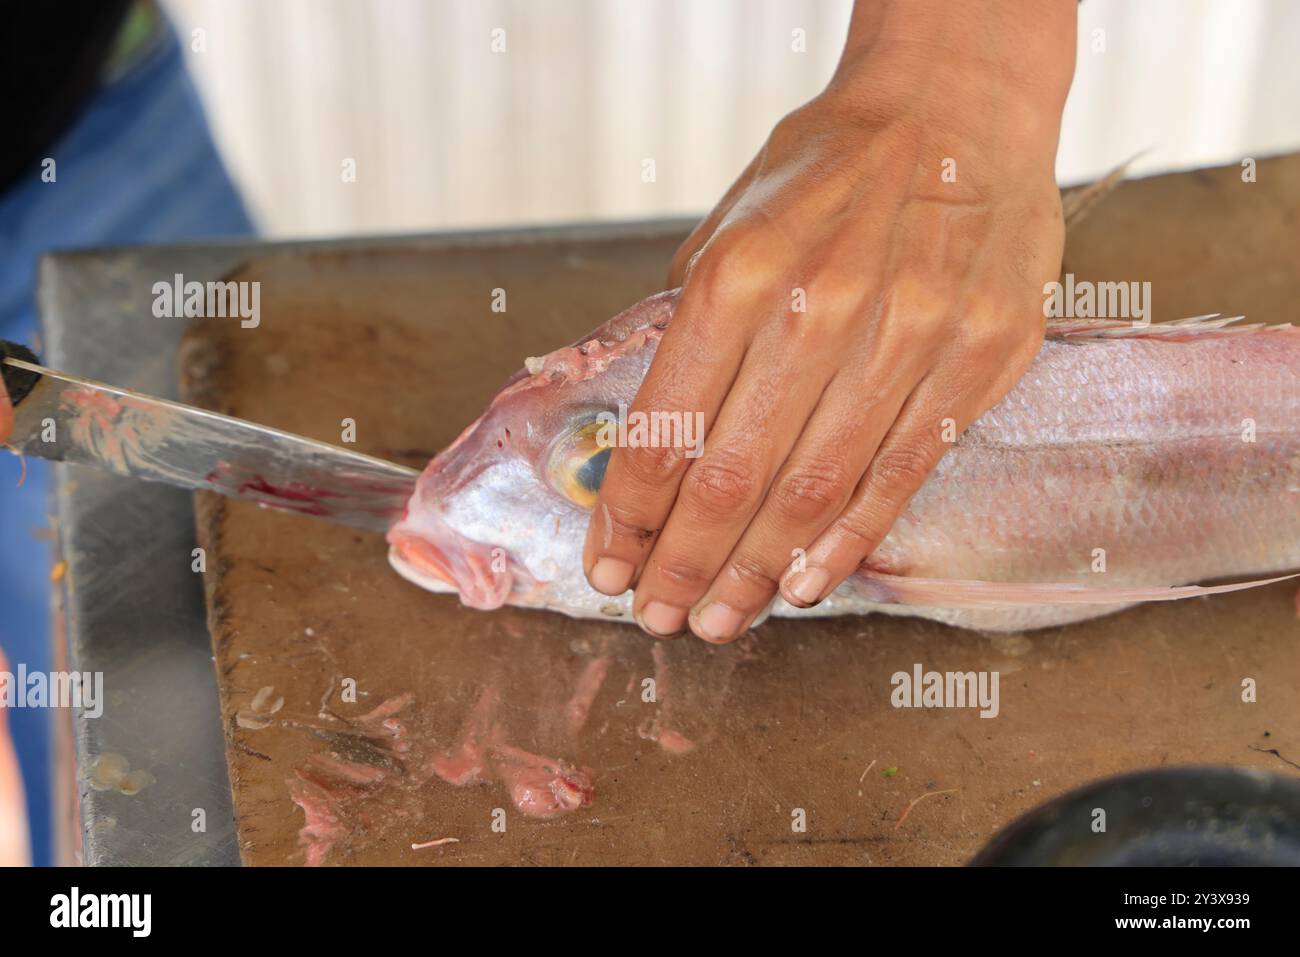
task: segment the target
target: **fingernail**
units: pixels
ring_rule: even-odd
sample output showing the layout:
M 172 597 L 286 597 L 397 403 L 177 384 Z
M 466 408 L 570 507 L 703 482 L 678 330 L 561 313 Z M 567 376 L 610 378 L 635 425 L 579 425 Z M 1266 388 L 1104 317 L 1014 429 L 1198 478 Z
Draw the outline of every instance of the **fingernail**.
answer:
M 807 607 L 816 603 L 829 581 L 829 574 L 824 568 L 812 567 L 796 573 L 788 579 L 782 590 L 795 599 L 797 604 Z
M 639 620 L 645 629 L 661 637 L 675 636 L 683 630 L 686 624 L 687 610 L 658 601 L 650 601 L 642 610 Z
M 635 567 L 626 561 L 610 558 L 601 558 L 593 565 L 589 577 L 589 582 L 597 591 L 610 596 L 620 595 L 628 589 Z
M 742 613 L 719 602 L 710 602 L 696 617 L 696 630 L 704 640 L 714 642 L 725 641 L 734 638 L 744 624 L 745 617 Z

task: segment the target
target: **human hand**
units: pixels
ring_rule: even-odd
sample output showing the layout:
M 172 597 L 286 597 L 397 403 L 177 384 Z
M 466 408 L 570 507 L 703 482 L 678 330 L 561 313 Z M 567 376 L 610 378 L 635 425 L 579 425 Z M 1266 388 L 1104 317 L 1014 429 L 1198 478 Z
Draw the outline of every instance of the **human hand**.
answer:
M 13 402 L 10 397 L 11 391 L 21 401 L 37 378 L 33 373 L 15 368 L 3 362 L 7 358 L 15 358 L 38 364 L 40 359 L 26 347 L 0 339 L 0 446 L 8 441 L 14 427 L 14 415 Z
M 826 91 L 779 122 L 765 146 L 709 217 L 691 234 L 674 261 L 671 279 L 684 285 L 675 315 L 630 412 L 704 412 L 707 434 L 702 456 L 688 460 L 684 448 L 616 448 L 611 456 L 587 537 L 583 562 L 593 588 L 613 596 L 635 584 L 634 613 L 645 630 L 665 637 L 689 628 L 711 642 L 735 639 L 762 613 L 777 592 L 798 607 L 817 604 L 868 558 L 959 431 L 1002 398 L 1035 357 L 1043 337 L 1042 286 L 1058 276 L 1065 233 L 1054 168 L 1061 113 L 1074 67 L 1074 0 L 886 0 L 856 7 L 844 58 Z M 802 570 L 790 564 L 796 549 L 806 549 Z
M 14 423 L 14 416 L 11 402 L 5 389 L 0 384 L 0 444 L 5 443 L 12 431 Z

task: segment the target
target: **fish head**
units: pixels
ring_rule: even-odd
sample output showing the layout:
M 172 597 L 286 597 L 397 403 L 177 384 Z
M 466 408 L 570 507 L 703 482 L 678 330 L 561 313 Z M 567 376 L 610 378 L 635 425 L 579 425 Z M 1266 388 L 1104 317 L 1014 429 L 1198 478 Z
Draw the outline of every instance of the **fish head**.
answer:
M 575 344 L 532 360 L 505 384 L 482 415 L 424 469 L 401 520 L 388 532 L 390 564 L 405 578 L 434 592 L 456 592 L 467 606 L 490 610 L 506 603 L 552 609 L 583 617 L 628 617 L 631 596 L 608 597 L 589 587 L 581 558 L 587 528 L 612 447 L 601 427 L 633 400 L 670 318 L 678 295 L 675 290 L 651 297 L 624 311 Z

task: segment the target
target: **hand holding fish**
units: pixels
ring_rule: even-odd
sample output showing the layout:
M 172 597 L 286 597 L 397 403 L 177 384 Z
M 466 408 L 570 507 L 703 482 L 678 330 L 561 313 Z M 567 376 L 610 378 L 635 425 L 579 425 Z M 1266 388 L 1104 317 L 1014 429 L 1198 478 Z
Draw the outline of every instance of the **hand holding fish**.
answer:
M 1062 111 L 1073 71 L 1076 8 L 1072 0 L 950 3 L 942 0 L 857 4 L 841 64 L 825 92 L 778 123 L 763 149 L 678 253 L 670 282 L 682 285 L 681 300 L 630 412 L 703 413 L 707 435 L 699 458 L 682 448 L 619 447 L 611 455 L 588 532 L 583 561 L 591 586 L 610 596 L 635 586 L 634 613 L 644 629 L 662 636 L 690 629 L 708 641 L 731 641 L 752 624 L 777 593 L 800 608 L 819 603 L 868 558 L 958 433 L 1006 395 L 1034 358 L 1044 338 L 1043 287 L 1059 273 L 1065 231 L 1053 167 Z

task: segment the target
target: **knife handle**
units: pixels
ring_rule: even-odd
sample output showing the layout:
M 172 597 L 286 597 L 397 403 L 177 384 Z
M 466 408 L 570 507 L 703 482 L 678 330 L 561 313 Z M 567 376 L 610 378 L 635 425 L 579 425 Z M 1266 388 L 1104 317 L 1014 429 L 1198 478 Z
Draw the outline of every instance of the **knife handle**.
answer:
M 4 358 L 14 358 L 41 366 L 41 361 L 35 353 L 23 345 L 0 339 L 0 375 L 12 406 L 16 407 L 29 393 L 41 378 L 39 374 L 3 363 Z

